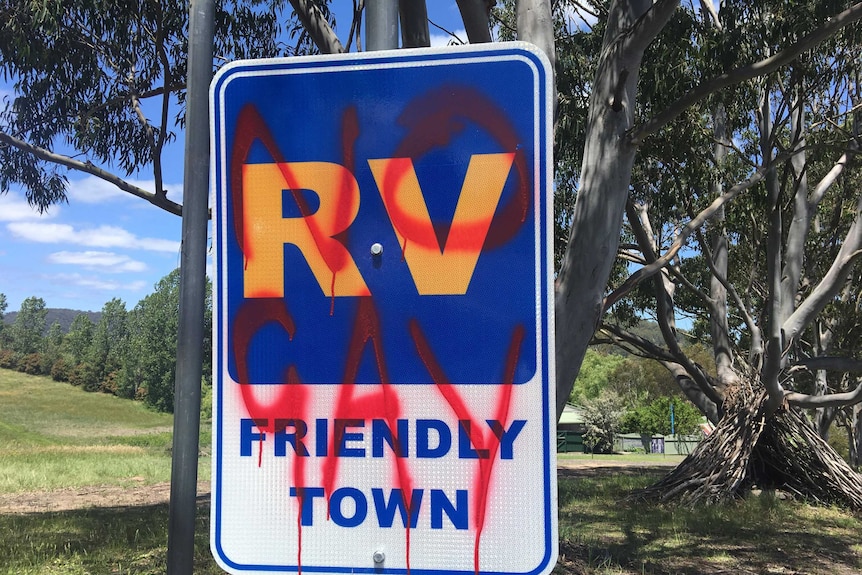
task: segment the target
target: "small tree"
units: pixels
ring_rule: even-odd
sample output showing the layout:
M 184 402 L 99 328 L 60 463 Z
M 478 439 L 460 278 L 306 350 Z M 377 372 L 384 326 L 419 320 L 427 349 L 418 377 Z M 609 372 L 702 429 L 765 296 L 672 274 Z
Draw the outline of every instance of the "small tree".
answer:
M 624 411 L 622 399 L 614 392 L 607 390 L 603 390 L 598 397 L 584 401 L 584 421 L 586 428 L 584 436 L 584 444 L 591 453 L 608 453 L 613 451 L 615 437 L 619 427 Z
M 0 293 L 0 349 L 3 349 L 7 347 L 5 325 L 4 319 L 6 310 L 8 306 L 6 295 L 4 293 Z
M 54 364 L 61 358 L 61 354 L 64 338 L 63 330 L 59 322 L 54 321 L 48 331 L 42 342 L 41 365 L 41 374 L 51 374 Z
M 44 299 L 36 297 L 29 297 L 22 302 L 20 309 L 11 328 L 11 348 L 16 352 L 22 354 L 30 354 L 37 353 L 40 349 L 44 331 L 47 312 Z
M 65 344 L 66 350 L 71 357 L 72 361 L 76 365 L 84 361 L 92 340 L 94 327 L 92 322 L 88 316 L 82 313 L 75 317 L 65 338 Z
M 93 366 L 97 384 L 101 387 L 110 374 L 120 369 L 122 360 L 121 351 L 125 344 L 127 335 L 127 313 L 124 302 L 115 297 L 103 306 L 100 319 L 93 332 L 89 348 L 87 350 L 87 361 Z

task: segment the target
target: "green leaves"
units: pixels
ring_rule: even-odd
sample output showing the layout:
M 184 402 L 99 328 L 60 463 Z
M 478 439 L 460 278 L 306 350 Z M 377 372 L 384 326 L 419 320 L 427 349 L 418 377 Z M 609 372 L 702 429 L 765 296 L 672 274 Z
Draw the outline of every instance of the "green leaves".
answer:
M 15 185 L 23 187 L 30 202 L 42 210 L 65 200 L 66 176 L 47 154 L 56 153 L 106 167 L 126 177 L 143 169 L 152 169 L 156 182 L 162 182 L 161 158 L 183 124 L 188 30 L 188 3 L 161 0 L 133 3 L 111 0 L 31 0 L 0 5 L 0 74 L 13 85 L 14 96 L 0 111 L 0 194 Z M 269 57 L 286 54 L 288 47 L 277 43 L 281 33 L 279 22 L 296 22 L 284 1 L 222 0 L 217 6 L 215 38 L 216 66 L 233 59 Z
M 29 297 L 22 302 L 20 309 L 10 329 L 10 341 L 12 350 L 20 354 L 31 354 L 36 353 L 40 350 L 43 333 L 45 329 L 46 312 L 44 299 L 36 297 Z

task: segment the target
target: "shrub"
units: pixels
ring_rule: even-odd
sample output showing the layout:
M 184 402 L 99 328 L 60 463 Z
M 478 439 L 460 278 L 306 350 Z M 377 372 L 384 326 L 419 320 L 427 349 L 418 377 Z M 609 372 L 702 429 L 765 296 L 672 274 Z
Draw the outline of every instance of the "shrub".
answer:
M 42 358 L 40 353 L 31 353 L 23 356 L 18 363 L 18 371 L 31 375 L 42 375 Z
M 849 440 L 846 427 L 840 427 L 833 425 L 830 431 L 828 441 L 829 445 L 844 459 L 849 462 L 850 458 Z
M 69 376 L 69 381 L 72 385 L 81 387 L 86 391 L 98 391 L 100 383 L 97 378 L 97 373 L 95 368 L 87 362 L 82 362 L 73 368 Z
M 54 381 L 63 382 L 68 382 L 70 375 L 70 365 L 65 361 L 63 357 L 58 357 L 50 369 L 50 375 Z
M 100 383 L 99 390 L 105 393 L 116 395 L 118 394 L 119 382 L 118 371 L 114 370 L 116 371 L 112 371 L 106 375 L 104 380 Z
M 8 349 L 2 349 L 0 352 L 0 368 L 9 369 L 17 369 L 18 362 L 18 358 L 17 354 L 13 351 Z

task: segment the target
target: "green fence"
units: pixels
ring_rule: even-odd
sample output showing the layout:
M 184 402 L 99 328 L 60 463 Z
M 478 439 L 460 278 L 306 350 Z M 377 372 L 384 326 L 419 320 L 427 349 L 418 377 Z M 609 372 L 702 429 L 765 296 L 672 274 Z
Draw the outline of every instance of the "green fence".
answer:
M 569 431 L 557 431 L 557 453 L 566 453 L 575 452 L 582 453 L 585 451 L 584 447 L 582 434 Z

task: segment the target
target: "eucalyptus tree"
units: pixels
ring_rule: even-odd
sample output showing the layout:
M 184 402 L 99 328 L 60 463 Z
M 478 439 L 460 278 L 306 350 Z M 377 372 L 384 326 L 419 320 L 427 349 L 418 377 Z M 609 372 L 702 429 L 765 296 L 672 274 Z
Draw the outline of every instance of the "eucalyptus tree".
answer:
M 103 317 L 110 304 L 114 302 L 114 315 L 117 320 L 122 319 L 123 342 L 106 355 L 110 359 L 116 353 L 112 364 L 118 368 L 116 394 L 128 398 L 141 399 L 150 406 L 161 411 L 173 411 L 180 300 L 180 270 L 176 269 L 155 283 L 153 292 L 146 296 L 127 314 L 123 307 L 121 315 L 116 299 L 108 303 L 103 311 Z M 204 345 L 204 383 L 209 383 L 212 358 L 212 347 L 209 341 Z M 205 333 L 211 331 L 211 298 L 206 298 Z M 207 292 L 211 292 L 211 285 L 207 279 Z M 115 325 L 119 328 L 119 321 L 115 321 Z
M 41 372 L 44 374 L 50 374 L 54 365 L 62 356 L 62 349 L 65 335 L 59 321 L 54 321 L 49 328 L 42 341 L 41 350 Z
M 793 2 L 774 22 L 788 18 L 800 24 L 792 35 L 769 38 L 767 52 L 744 41 L 756 14 L 735 4 L 717 12 L 706 0 L 699 15 L 676 0 L 612 0 L 608 2 L 520 0 L 512 10 L 516 35 L 541 47 L 553 62 L 557 54 L 553 15 L 585 11 L 583 23 L 594 22 L 592 36 L 580 36 L 580 28 L 559 44 L 570 49 L 586 48 L 590 54 L 561 53 L 561 68 L 571 62 L 587 75 L 562 74 L 559 125 L 576 129 L 575 143 L 558 140 L 558 151 L 580 149 L 556 183 L 576 183 L 560 200 L 558 270 L 555 294 L 558 414 L 562 411 L 590 341 L 611 302 L 617 302 L 644 278 L 655 277 L 663 288 L 657 304 L 666 330 L 673 331 L 669 311 L 672 270 L 669 266 L 687 240 L 732 199 L 752 189 L 792 153 L 788 149 L 772 150 L 735 185 L 721 185 L 711 208 L 673 199 L 665 203 L 680 215 L 679 241 L 666 250 L 639 215 L 657 183 L 638 175 L 663 174 L 668 167 L 690 168 L 709 163 L 703 155 L 683 158 L 685 143 L 700 139 L 694 150 L 714 149 L 715 137 L 694 120 L 720 115 L 720 107 L 708 105 L 728 89 L 767 75 L 783 73 L 787 66 L 862 17 L 862 4 Z M 15 82 L 17 98 L 3 117 L 0 186 L 5 190 L 12 181 L 25 185 L 32 202 L 42 207 L 63 199 L 63 177 L 48 166 L 62 165 L 98 176 L 175 214 L 181 207 L 166 196 L 159 167 L 165 143 L 172 137 L 170 117 L 174 95 L 181 105 L 186 20 L 182 10 L 154 2 L 130 11 L 121 3 L 60 2 L 57 6 L 34 0 L 5 10 L 0 41 L 0 66 Z M 221 6 L 217 52 L 228 57 L 292 52 L 278 43 L 279 22 L 286 22 L 300 51 L 310 39 L 314 49 L 331 54 L 349 49 L 335 34 L 327 0 L 291 0 L 290 5 L 235 2 Z M 767 317 L 774 318 L 765 340 L 770 347 L 756 377 L 732 377 L 741 370 L 731 362 L 731 337 L 713 343 L 722 350 L 717 362 L 721 381 L 755 380 L 769 391 L 768 409 L 773 411 L 786 398 L 780 384 L 788 351 L 781 343 L 777 307 Z M 679 353 L 663 356 L 690 397 L 715 419 L 725 412 L 725 384 L 716 386 Z M 487 0 L 458 0 L 469 42 L 486 42 L 494 37 Z M 626 242 L 639 249 L 643 269 L 609 295 L 606 290 L 610 278 L 627 270 L 617 262 L 624 214 L 630 225 Z M 427 45 L 424 0 L 403 0 L 401 4 L 402 27 L 410 45 Z M 827 289 L 790 314 L 786 344 L 799 342 L 812 314 L 834 295 Z M 152 193 L 93 165 L 113 161 L 125 175 L 144 165 L 152 167 L 157 185 Z M 651 74 L 650 84 L 639 82 L 649 47 L 654 44 L 661 71 Z M 92 158 L 92 164 L 51 151 L 58 137 Z M 145 97 L 157 98 L 160 122 L 147 121 L 140 102 Z M 713 19 L 711 35 L 693 36 L 689 22 L 701 23 L 707 14 Z M 356 38 L 364 2 L 354 2 L 350 40 Z M 645 146 L 667 149 L 660 161 L 643 163 Z M 699 50 L 708 66 L 693 64 L 687 56 Z M 774 144 L 779 133 L 774 125 L 764 127 Z M 566 105 L 585 114 L 566 118 Z M 843 259 L 835 273 L 841 276 L 847 267 Z M 783 207 L 779 197 L 772 197 L 773 208 Z M 688 39 L 696 43 L 691 49 L 678 41 Z M 753 156 L 741 154 L 737 159 L 744 164 Z M 720 137 L 721 149 L 734 143 Z M 768 273 L 781 278 L 773 264 Z M 665 78 L 686 78 L 671 84 Z M 841 120 L 830 114 L 824 121 Z M 685 138 L 667 139 L 682 132 Z
M 179 318 L 179 269 L 176 269 L 159 281 L 154 287 L 154 291 L 145 297 L 129 312 L 127 320 L 127 344 L 124 348 L 123 363 L 119 377 L 118 396 L 142 399 L 148 405 L 158 410 L 172 412 L 176 362 L 177 333 Z
M 22 0 L 0 4 L 0 71 L 13 87 L 13 96 L 6 99 L 0 117 L 0 192 L 6 192 L 12 184 L 23 188 L 30 203 L 42 210 L 65 199 L 69 170 L 94 176 L 178 216 L 182 206 L 168 194 L 162 166 L 166 151 L 183 125 L 188 28 L 188 5 L 180 2 L 136 2 L 81 0 Z M 280 2 L 224 0 L 217 11 L 215 52 L 219 62 L 242 57 L 274 56 L 290 49 L 276 44 L 284 14 Z M 153 189 L 143 188 L 130 178 L 146 168 L 153 179 Z
M 718 501 L 738 495 L 753 483 L 778 485 L 819 500 L 862 507 L 861 481 L 814 430 L 816 424 L 823 435 L 839 409 L 853 432 L 862 391 L 855 374 L 861 368 L 853 334 L 857 320 L 858 274 L 853 265 L 862 251 L 862 180 L 853 160 L 859 147 L 860 93 L 860 31 L 857 22 L 862 6 L 840 2 L 766 2 L 755 4 L 727 1 L 715 13 L 682 9 L 651 47 L 644 61 L 642 93 L 634 111 L 637 124 L 621 136 L 624 141 L 638 146 L 625 205 L 624 243 L 617 255 L 633 272 L 611 286 L 600 301 L 603 316 L 598 338 L 661 361 L 691 400 L 719 426 L 715 433 L 673 473 L 645 494 L 660 497 L 679 496 L 688 501 Z M 694 321 L 692 334 L 712 346 L 716 371 L 710 374 L 681 347 L 676 322 L 680 315 Z M 633 313 L 650 315 L 662 327 L 663 345 L 647 341 L 626 329 Z

